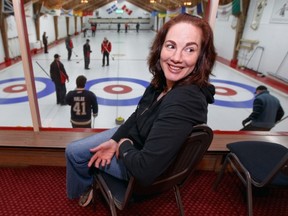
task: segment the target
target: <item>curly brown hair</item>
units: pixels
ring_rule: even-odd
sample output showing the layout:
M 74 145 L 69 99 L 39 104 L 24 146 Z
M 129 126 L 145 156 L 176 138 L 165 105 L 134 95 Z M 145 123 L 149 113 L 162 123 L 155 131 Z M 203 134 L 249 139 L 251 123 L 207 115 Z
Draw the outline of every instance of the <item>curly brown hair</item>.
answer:
M 190 23 L 194 26 L 200 28 L 202 31 L 201 51 L 195 66 L 192 73 L 183 79 L 178 81 L 175 85 L 182 85 L 195 84 L 199 86 L 205 86 L 209 85 L 209 77 L 212 73 L 212 69 L 214 65 L 216 58 L 216 53 L 213 40 L 213 32 L 208 22 L 203 19 L 202 18 L 184 13 L 177 16 L 173 18 L 164 24 L 157 34 L 152 44 L 148 58 L 148 64 L 150 72 L 153 76 L 151 84 L 157 88 L 164 89 L 166 86 L 166 81 L 163 70 L 160 65 L 160 54 L 167 34 L 170 28 L 176 24 L 183 22 Z

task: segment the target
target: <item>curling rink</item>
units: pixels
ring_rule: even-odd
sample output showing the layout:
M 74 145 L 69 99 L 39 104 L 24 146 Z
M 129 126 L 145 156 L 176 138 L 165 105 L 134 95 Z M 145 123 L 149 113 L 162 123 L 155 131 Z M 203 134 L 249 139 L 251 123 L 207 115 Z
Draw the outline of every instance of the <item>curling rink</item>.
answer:
M 32 61 L 42 127 L 49 128 L 71 128 L 70 119 L 70 106 L 64 106 L 56 105 L 56 97 L 53 83 L 49 77 L 49 70 L 54 54 L 58 53 L 71 81 L 66 84 L 67 91 L 72 90 L 76 87 L 75 81 L 78 75 L 85 75 L 88 81 L 85 88 L 94 92 L 98 98 L 99 112 L 94 124 L 94 128 L 110 128 L 116 126 L 115 119 L 120 116 L 126 119 L 134 111 L 139 100 L 151 78 L 146 61 L 151 43 L 155 35 L 154 31 L 129 31 L 128 33 L 104 30 L 96 31 L 96 37 L 91 37 L 89 33 L 85 39 L 82 34 L 73 37 L 74 48 L 71 61 L 67 61 L 67 52 L 64 41 L 48 49 L 49 54 L 39 53 L 32 56 Z M 214 130 L 221 130 L 230 131 L 242 129 L 241 121 L 251 114 L 255 88 L 259 85 L 263 84 L 267 86 L 271 94 L 279 99 L 285 112 L 285 117 L 288 113 L 288 95 L 273 88 L 257 79 L 245 75 L 217 61 L 213 71 L 214 76 L 211 76 L 211 82 L 216 88 L 215 103 L 209 106 L 208 125 Z M 0 125 L 7 127 L 32 127 L 32 122 L 25 82 L 22 61 L 0 70 L 0 106 L 1 112 Z M 100 51 L 101 42 L 105 36 L 113 44 L 109 66 L 102 67 L 102 55 Z M 91 55 L 90 70 L 84 70 L 83 46 L 87 38 L 89 38 L 92 51 Z M 287 131 L 288 125 L 288 118 L 275 126 L 271 131 Z

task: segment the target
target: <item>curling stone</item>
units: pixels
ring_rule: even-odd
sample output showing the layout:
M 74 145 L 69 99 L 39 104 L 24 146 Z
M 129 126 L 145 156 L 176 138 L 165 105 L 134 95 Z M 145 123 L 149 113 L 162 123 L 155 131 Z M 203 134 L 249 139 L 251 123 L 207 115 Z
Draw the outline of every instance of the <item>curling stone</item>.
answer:
M 118 116 L 115 120 L 116 125 L 120 125 L 124 123 L 125 119 L 124 121 L 124 118 L 123 118 L 119 116 L 119 118 Z

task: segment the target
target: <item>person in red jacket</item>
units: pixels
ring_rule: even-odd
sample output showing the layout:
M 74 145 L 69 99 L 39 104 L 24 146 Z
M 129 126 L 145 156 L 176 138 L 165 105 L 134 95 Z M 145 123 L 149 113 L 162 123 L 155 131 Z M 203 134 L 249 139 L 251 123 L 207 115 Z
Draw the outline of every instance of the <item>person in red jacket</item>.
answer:
M 110 41 L 105 37 L 104 38 L 104 39 L 101 45 L 101 53 L 103 54 L 102 63 L 102 67 L 104 67 L 105 65 L 105 58 L 107 59 L 107 63 L 106 66 L 110 66 L 109 65 L 109 56 L 112 49 L 112 45 Z
M 68 61 L 70 61 L 71 60 L 72 52 L 73 47 L 74 48 L 72 40 L 70 35 L 69 34 L 65 40 L 66 50 L 67 48 L 68 54 Z
M 96 23 L 92 25 L 91 28 L 92 33 L 92 37 L 96 37 L 95 36 L 97 25 Z

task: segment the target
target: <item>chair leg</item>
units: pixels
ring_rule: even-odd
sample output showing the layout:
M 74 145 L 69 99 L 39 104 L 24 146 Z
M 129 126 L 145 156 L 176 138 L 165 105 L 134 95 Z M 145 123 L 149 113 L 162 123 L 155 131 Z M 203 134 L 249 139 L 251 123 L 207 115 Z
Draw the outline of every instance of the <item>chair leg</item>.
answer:
M 236 173 L 237 175 L 247 188 L 247 208 L 248 216 L 253 216 L 253 205 L 252 188 L 251 177 L 248 171 L 244 172 L 245 176 L 245 179 L 239 172 L 234 163 L 230 158 L 233 158 L 237 163 L 237 164 L 241 165 L 242 169 L 244 170 L 241 164 L 237 158 L 233 157 L 233 155 L 229 154 L 226 157 L 226 158 L 222 167 L 213 186 L 214 190 L 216 190 L 218 185 L 223 177 L 225 171 L 228 164 L 229 162 L 231 166 Z
M 247 177 L 247 186 L 246 184 L 247 190 L 247 206 L 248 216 L 253 216 L 253 202 L 252 189 L 251 178 L 249 177 Z
M 180 215 L 183 216 L 185 216 L 184 208 L 182 202 L 180 193 L 179 188 L 177 185 L 173 187 L 176 200 L 178 207 L 180 211 Z
M 117 216 L 117 213 L 113 202 L 113 206 L 110 205 L 110 209 L 111 213 L 112 216 Z
M 93 209 L 96 210 L 96 194 L 97 196 L 96 188 L 98 187 L 94 186 L 97 184 L 95 180 L 93 183 L 93 196 L 92 201 L 93 205 Z
M 109 201 L 109 205 L 111 213 L 112 216 L 117 216 L 117 210 L 116 210 L 114 202 L 113 197 L 110 191 L 108 191 L 108 195 L 107 193 Z
M 224 175 L 226 168 L 228 164 L 228 157 L 227 157 L 224 162 L 219 173 L 213 186 L 213 189 L 216 190 L 217 190 L 217 188 Z
M 109 206 L 110 210 L 112 216 L 117 216 L 117 213 L 113 198 L 112 193 L 111 195 L 111 191 L 108 191 L 106 192 L 101 184 L 99 184 L 99 192 L 101 191 L 104 198 L 107 202 Z M 93 201 L 95 198 L 97 193 L 96 190 L 98 189 L 96 185 L 98 184 L 95 176 L 94 175 L 93 192 Z M 94 201 L 94 209 L 96 209 L 96 205 Z
M 253 204 L 252 187 L 251 176 L 250 174 L 241 163 L 237 157 L 232 155 L 231 158 L 234 160 L 231 160 L 229 159 L 231 166 L 244 185 L 245 185 L 247 192 L 246 197 L 247 195 L 247 215 L 249 216 L 253 216 Z M 242 172 L 239 171 L 237 167 L 237 165 L 241 168 Z

